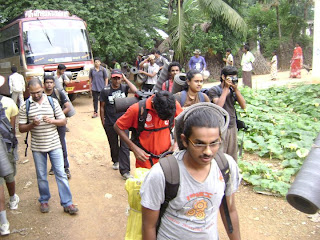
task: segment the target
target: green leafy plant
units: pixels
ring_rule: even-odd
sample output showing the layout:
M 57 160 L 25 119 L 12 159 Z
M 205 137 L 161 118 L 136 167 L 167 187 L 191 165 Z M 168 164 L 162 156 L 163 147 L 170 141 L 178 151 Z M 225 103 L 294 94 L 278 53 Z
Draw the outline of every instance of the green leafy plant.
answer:
M 241 89 L 247 103 L 247 110 L 237 108 L 238 116 L 249 126 L 249 130 L 244 134 L 244 150 L 248 152 L 257 154 L 261 157 L 272 159 L 279 159 L 280 163 L 280 169 L 276 169 L 260 162 L 246 162 L 244 158 L 239 164 L 243 174 L 243 179 L 255 186 L 255 190 L 260 191 L 264 190 L 273 192 L 284 196 L 288 191 L 293 176 L 297 173 L 309 151 L 316 136 L 320 130 L 320 85 L 303 85 L 291 88 L 285 87 L 254 91 L 248 88 Z

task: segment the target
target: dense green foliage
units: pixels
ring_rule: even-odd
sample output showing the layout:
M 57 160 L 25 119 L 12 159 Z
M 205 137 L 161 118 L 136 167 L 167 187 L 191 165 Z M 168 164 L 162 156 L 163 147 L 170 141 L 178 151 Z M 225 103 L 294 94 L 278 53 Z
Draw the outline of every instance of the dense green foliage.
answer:
M 260 163 L 251 163 L 244 160 L 240 161 L 239 165 L 243 172 L 243 178 L 247 181 L 261 189 L 269 190 L 283 195 L 287 192 L 292 177 L 300 168 L 312 145 L 315 138 L 320 131 L 320 85 L 306 85 L 293 88 L 285 87 L 254 91 L 248 88 L 243 89 L 242 91 L 247 103 L 247 107 L 246 111 L 238 109 L 239 117 L 245 121 L 249 128 L 244 137 L 244 149 L 249 152 L 257 154 L 261 157 L 266 157 L 270 159 L 279 159 L 281 162 L 281 168 L 276 171 L 266 164 Z
M 312 38 L 311 38 L 305 34 L 307 26 L 307 20 L 313 20 L 313 13 L 312 8 L 313 2 L 308 0 L 295 1 L 291 0 L 281 0 L 277 1 L 273 1 L 255 1 L 256 3 L 249 7 L 245 14 L 246 14 L 246 21 L 249 27 L 248 38 L 248 42 L 260 42 L 260 49 L 262 54 L 266 57 L 270 57 L 273 50 L 285 50 L 280 47 L 280 42 L 284 45 L 294 46 L 297 41 L 304 47 L 312 45 Z M 258 2 L 266 2 L 263 4 Z
M 313 19 L 312 5 L 314 1 L 306 0 L 265 0 L 147 0 L 143 1 L 133 0 L 129 1 L 125 0 L 78 0 L 74 1 L 68 0 L 63 1 L 53 0 L 23 0 L 19 1 L 9 0 L 0 0 L 0 26 L 4 26 L 8 21 L 21 14 L 28 9 L 48 9 L 67 10 L 72 14 L 79 16 L 87 22 L 94 55 L 99 56 L 109 63 L 114 58 L 121 61 L 133 62 L 137 53 L 141 51 L 148 53 L 162 40 L 155 28 L 162 29 L 171 36 L 170 47 L 176 51 L 175 59 L 185 62 L 192 54 L 195 48 L 199 48 L 203 54 L 224 54 L 226 48 L 231 48 L 235 53 L 244 42 L 248 42 L 253 46 L 259 40 L 262 53 L 269 58 L 272 50 L 280 48 L 280 42 L 291 44 L 297 41 L 301 42 L 303 47 L 310 44 L 311 39 L 303 34 L 307 25 L 305 21 Z M 280 32 L 283 39 L 280 41 Z M 279 17 L 279 26 L 277 21 Z
M 234 40 L 237 39 L 236 47 L 240 45 L 247 33 L 247 26 L 244 20 L 232 5 L 233 3 L 236 7 L 240 5 L 240 1 L 205 0 L 172 0 L 172 14 L 169 15 L 169 20 L 168 25 L 170 34 L 172 41 L 172 47 L 176 52 L 175 59 L 183 63 L 186 61 L 195 49 L 199 49 L 204 53 L 214 54 L 218 52 L 224 52 L 226 48 L 235 46 Z M 229 36 L 231 31 L 232 37 Z

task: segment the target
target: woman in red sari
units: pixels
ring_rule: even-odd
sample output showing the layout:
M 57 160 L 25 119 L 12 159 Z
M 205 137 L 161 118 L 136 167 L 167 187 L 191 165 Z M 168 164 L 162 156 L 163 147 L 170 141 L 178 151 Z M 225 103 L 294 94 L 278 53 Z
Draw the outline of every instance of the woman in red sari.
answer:
M 303 55 L 302 48 L 298 45 L 300 44 L 296 43 L 296 47 L 295 47 L 293 52 L 293 56 L 291 60 L 291 67 L 290 74 L 290 78 L 301 78 L 301 70 L 303 63 Z

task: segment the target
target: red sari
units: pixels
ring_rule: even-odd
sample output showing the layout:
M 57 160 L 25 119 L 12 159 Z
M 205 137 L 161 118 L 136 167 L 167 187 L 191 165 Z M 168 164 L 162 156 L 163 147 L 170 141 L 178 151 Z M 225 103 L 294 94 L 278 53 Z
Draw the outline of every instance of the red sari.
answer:
M 301 70 L 303 63 L 303 54 L 302 49 L 299 45 L 299 47 L 295 47 L 294 51 L 293 52 L 293 56 L 291 60 L 291 67 L 290 74 L 290 78 L 301 78 Z

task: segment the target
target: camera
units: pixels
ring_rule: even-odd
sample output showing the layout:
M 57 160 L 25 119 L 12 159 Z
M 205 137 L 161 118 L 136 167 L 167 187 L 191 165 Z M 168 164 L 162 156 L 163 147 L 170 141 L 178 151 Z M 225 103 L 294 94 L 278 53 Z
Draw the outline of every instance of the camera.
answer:
M 236 76 L 229 76 L 226 78 L 232 80 L 232 83 L 235 84 L 233 85 L 238 84 L 238 77 Z
M 233 85 L 238 84 L 238 77 L 236 76 L 227 76 L 226 80 L 227 79 L 232 81 L 232 84 L 235 84 Z

